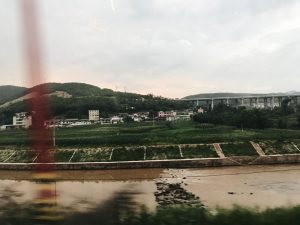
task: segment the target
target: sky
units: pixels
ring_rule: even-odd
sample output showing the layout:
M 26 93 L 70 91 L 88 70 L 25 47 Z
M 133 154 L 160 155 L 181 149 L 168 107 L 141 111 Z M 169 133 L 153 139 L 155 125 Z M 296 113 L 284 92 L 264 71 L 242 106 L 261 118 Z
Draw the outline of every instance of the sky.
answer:
M 174 98 L 180 98 L 192 94 L 216 92 L 243 92 L 264 93 L 300 90 L 300 0 L 295 0 L 37 0 L 43 57 L 43 81 L 48 82 L 82 82 L 113 90 L 158 95 Z M 0 85 L 12 85 L 27 86 L 26 62 L 22 29 L 22 20 L 19 0 L 0 0 Z

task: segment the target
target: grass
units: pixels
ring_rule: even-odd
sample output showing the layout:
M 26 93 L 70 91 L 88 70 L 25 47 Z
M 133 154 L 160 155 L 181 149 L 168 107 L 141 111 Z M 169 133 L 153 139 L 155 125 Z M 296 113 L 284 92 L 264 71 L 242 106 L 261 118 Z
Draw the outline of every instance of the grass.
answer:
M 298 154 L 300 153 L 297 149 L 291 142 L 283 141 L 260 141 L 259 144 L 263 150 L 267 155 L 284 154 Z
M 72 159 L 71 162 L 98 162 L 109 161 L 110 153 L 111 153 L 111 149 L 103 148 L 104 149 L 99 148 L 101 149 L 82 150 L 77 150 Z
M 297 140 L 293 142 L 298 148 L 299 150 L 300 148 L 300 140 Z
M 30 163 L 32 162 L 34 157 L 33 158 L 33 153 L 30 151 L 15 151 L 15 153 L 10 159 L 5 162 L 10 163 Z
M 133 161 L 144 160 L 144 156 L 145 150 L 143 147 L 126 147 L 117 147 L 119 148 L 114 148 L 114 150 L 112 156 L 112 161 Z
M 16 151 L 10 150 L 1 150 L 0 153 L 0 162 L 4 162 Z
M 249 142 L 244 142 L 242 143 L 235 143 L 221 144 L 221 147 L 225 156 L 229 157 L 234 156 L 253 156 L 258 154 Z
M 181 158 L 179 148 L 178 146 L 149 146 L 151 147 L 147 147 L 146 159 L 151 160 L 156 160 L 173 159 L 179 159 Z
M 184 158 L 218 158 L 218 156 L 214 149 L 213 145 L 185 145 L 181 146 L 182 153 Z
M 74 150 L 72 149 L 68 150 L 63 150 L 55 151 L 55 153 L 54 158 L 56 162 L 69 162 L 70 159 L 73 154 Z

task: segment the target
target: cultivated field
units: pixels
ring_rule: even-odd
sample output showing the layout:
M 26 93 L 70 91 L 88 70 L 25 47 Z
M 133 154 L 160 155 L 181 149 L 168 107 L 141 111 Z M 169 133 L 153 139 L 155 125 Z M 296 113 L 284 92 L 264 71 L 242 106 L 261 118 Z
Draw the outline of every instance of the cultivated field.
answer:
M 239 142 L 255 140 L 255 141 L 268 140 L 275 140 L 288 141 L 300 138 L 300 130 L 273 129 L 257 130 L 252 130 L 248 129 L 242 130 L 226 126 L 216 126 L 209 124 L 201 124 L 193 122 L 178 122 L 170 123 L 164 122 L 154 123 L 138 123 L 115 125 L 98 125 L 67 128 L 56 128 L 56 145 L 59 147 L 76 147 L 80 148 L 87 147 L 105 147 L 128 146 L 160 145 L 209 143 L 228 142 Z M 0 131 L 0 149 L 9 147 L 14 148 L 21 148 L 28 147 L 30 142 L 30 131 L 20 130 L 10 131 Z

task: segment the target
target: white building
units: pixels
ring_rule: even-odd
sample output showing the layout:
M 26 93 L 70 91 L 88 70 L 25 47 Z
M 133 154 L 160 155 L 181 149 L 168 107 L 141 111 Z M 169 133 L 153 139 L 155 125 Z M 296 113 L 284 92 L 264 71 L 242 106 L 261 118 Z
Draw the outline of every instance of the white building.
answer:
M 159 118 L 172 117 L 176 116 L 176 112 L 174 111 L 164 111 L 166 112 L 162 111 L 160 111 L 159 110 L 158 115 Z
M 21 113 L 16 113 L 14 117 L 13 118 L 13 126 L 21 128 L 26 128 L 26 129 L 30 127 L 31 125 L 32 127 L 32 116 L 28 114 L 30 113 L 24 112 L 19 112 Z
M 123 123 L 123 119 L 122 118 L 117 116 L 114 116 L 110 118 L 111 125 L 112 124 L 116 124 Z
M 89 110 L 89 121 L 94 122 L 98 122 L 100 118 L 100 115 L 99 110 Z
M 1 132 L 3 130 L 5 130 L 7 129 L 7 125 L 2 125 L 0 128 Z
M 202 113 L 203 114 L 204 113 L 204 109 L 200 107 L 200 108 L 197 109 L 197 113 Z

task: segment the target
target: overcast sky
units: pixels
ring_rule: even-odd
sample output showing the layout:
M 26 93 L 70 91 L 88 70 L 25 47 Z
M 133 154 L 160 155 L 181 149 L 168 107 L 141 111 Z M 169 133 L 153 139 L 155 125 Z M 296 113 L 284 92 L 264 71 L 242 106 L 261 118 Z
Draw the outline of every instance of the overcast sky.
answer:
M 84 82 L 115 90 L 160 95 L 168 97 L 183 97 L 187 95 L 208 92 L 253 92 L 260 93 L 299 90 L 300 78 L 299 74 L 300 64 L 300 0 L 295 0 L 38 0 L 44 57 L 45 82 Z M 10 84 L 26 86 L 25 62 L 24 58 L 19 0 L 0 0 L 0 72 L 1 76 L 0 85 Z

